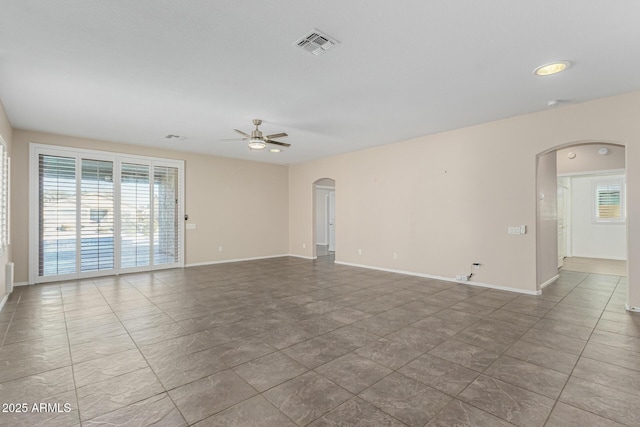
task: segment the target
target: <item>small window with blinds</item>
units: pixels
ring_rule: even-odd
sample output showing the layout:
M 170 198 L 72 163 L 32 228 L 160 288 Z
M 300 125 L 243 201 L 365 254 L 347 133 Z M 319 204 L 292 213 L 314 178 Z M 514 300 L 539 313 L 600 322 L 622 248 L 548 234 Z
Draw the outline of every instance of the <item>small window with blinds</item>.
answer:
M 597 223 L 617 223 L 624 222 L 626 217 L 625 212 L 624 199 L 625 189 L 623 180 L 608 180 L 604 181 L 594 181 L 594 221 Z

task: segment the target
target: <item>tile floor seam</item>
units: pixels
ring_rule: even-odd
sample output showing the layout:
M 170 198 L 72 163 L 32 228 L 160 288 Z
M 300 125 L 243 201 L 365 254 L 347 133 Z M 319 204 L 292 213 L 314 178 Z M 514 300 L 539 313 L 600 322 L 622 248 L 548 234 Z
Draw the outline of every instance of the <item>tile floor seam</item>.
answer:
M 66 314 L 63 309 L 63 317 L 65 321 L 65 325 L 66 335 L 69 352 L 69 356 L 71 364 L 70 366 L 72 375 L 74 390 L 74 394 L 76 399 L 77 418 L 82 426 L 82 421 L 79 402 L 80 402 L 78 395 L 78 389 L 75 376 L 75 372 L 71 348 L 71 344 L 69 339 L 68 330 L 66 319 Z
M 4 346 L 7 336 L 9 330 L 11 326 L 16 313 L 15 308 L 11 315 L 9 322 L 8 321 L 7 326 L 1 342 L 0 344 L 0 348 Z M 18 296 L 18 300 L 16 303 L 16 309 L 22 297 L 22 293 Z M 6 307 L 6 302 L 5 305 L 3 308 Z
M 536 322 L 531 325 L 521 336 L 520 334 L 520 338 L 510 345 L 502 352 L 500 354 L 498 358 L 499 358 L 506 354 L 509 350 L 516 343 L 528 332 L 533 329 L 536 324 L 540 322 L 543 318 L 544 317 L 540 317 Z M 553 410 L 562 393 L 562 390 L 558 396 L 558 398 L 554 399 L 554 403 L 547 417 L 547 419 L 545 419 L 545 425 Z M 470 387 L 475 381 L 475 380 L 470 383 L 453 398 L 458 399 L 459 394 L 460 395 Z M 534 391 L 525 388 L 519 385 L 508 383 L 517 387 L 519 387 L 530 392 L 535 393 L 539 395 L 545 397 Z M 487 366 L 480 374 L 481 375 L 485 375 L 485 372 L 496 362 L 494 361 L 491 365 Z M 483 409 L 478 407 L 472 403 L 470 402 L 464 402 L 471 405 L 480 410 L 484 412 L 487 412 Z M 509 422 L 509 421 L 497 415 L 493 414 L 495 416 L 507 422 Z M 564 385 L 565 385 L 566 387 L 566 384 L 571 376 L 572 375 L 568 375 Z M 501 381 L 500 379 L 487 375 L 488 377 Z M 553 306 L 555 307 L 561 301 L 559 301 Z M 523 360 L 525 362 L 534 364 L 532 362 L 528 362 L 525 360 Z M 579 285 L 580 284 L 576 284 L 573 289 Z M 454 338 L 457 334 L 452 337 L 450 338 Z M 514 358 L 521 360 L 522 360 L 516 357 Z M 540 366 L 536 364 L 535 364 L 533 365 Z M 515 312 L 517 313 L 515 314 L 521 314 L 519 313 Z M 576 359 L 576 363 L 577 365 L 577 361 Z M 505 305 L 508 304 L 507 302 Z M 458 332 L 459 333 L 463 331 Z M 575 368 L 575 363 L 574 366 Z
M 557 398 L 554 402 L 553 406 L 546 419 L 544 425 L 548 423 L 553 412 L 561 398 L 564 391 L 569 381 L 573 376 L 573 373 L 583 354 L 585 349 L 589 342 L 594 332 L 596 327 L 594 326 L 588 338 L 585 342 L 585 345 L 580 353 L 574 365 Z M 619 279 L 605 306 L 600 315 L 598 322 L 602 317 L 603 313 L 606 311 L 606 307 L 611 299 L 619 283 L 620 279 Z M 583 280 L 578 283 L 572 290 L 578 287 L 582 283 L 586 280 L 587 275 Z M 567 296 L 565 295 L 558 303 L 560 303 Z M 561 402 L 568 405 L 574 407 L 574 406 L 566 402 Z M 592 412 L 587 410 L 587 412 L 593 413 Z M 594 413 L 592 414 L 599 415 Z
M 453 336 L 443 336 L 443 343 L 456 339 L 459 334 L 483 320 L 496 321 L 498 326 L 502 324 L 509 325 L 506 320 L 508 316 L 492 318 L 491 316 L 498 311 L 502 310 L 506 313 L 511 313 L 515 316 L 525 316 L 527 312 L 534 312 L 531 310 L 526 310 L 529 306 L 526 298 L 521 298 L 521 304 L 515 303 L 514 307 L 504 308 L 522 296 L 516 296 L 504 302 L 498 306 L 486 306 L 469 300 L 475 297 L 480 297 L 485 293 L 491 291 L 487 289 L 467 294 L 467 290 L 458 287 L 454 285 L 431 293 L 425 293 L 413 290 L 410 285 L 403 284 L 396 288 L 392 287 L 395 282 L 399 282 L 402 280 L 374 280 L 372 285 L 368 284 L 365 286 L 345 288 L 350 290 L 344 293 L 320 292 L 322 291 L 340 287 L 350 283 L 366 283 L 370 276 L 362 274 L 358 280 L 358 274 L 363 273 L 356 269 L 353 275 L 353 279 L 346 281 L 343 279 L 338 283 L 331 286 L 319 286 L 314 289 L 307 288 L 302 294 L 312 294 L 316 291 L 320 296 L 317 302 L 332 300 L 337 296 L 346 296 L 353 294 L 370 290 L 374 291 L 375 296 L 367 301 L 382 297 L 390 297 L 399 292 L 402 292 L 395 301 L 391 303 L 392 307 L 380 312 L 370 313 L 365 312 L 370 318 L 376 316 L 383 315 L 413 302 L 421 302 L 426 305 L 429 305 L 428 298 L 434 296 L 442 295 L 438 301 L 445 302 L 449 296 L 453 302 L 443 306 L 439 306 L 441 310 L 405 324 L 403 319 L 410 319 L 411 316 L 402 317 L 405 312 L 400 311 L 390 314 L 388 320 L 398 319 L 401 324 L 400 328 L 376 337 L 373 342 L 383 339 L 390 339 L 389 336 L 399 331 L 407 328 L 424 319 L 434 317 L 434 314 L 444 310 L 450 310 L 457 313 L 473 315 L 479 319 L 457 331 Z M 584 356 L 586 348 L 597 329 L 599 323 L 607 313 L 619 313 L 619 311 L 612 307 L 609 311 L 609 307 L 614 300 L 619 302 L 622 293 L 618 291 L 623 289 L 626 285 L 619 276 L 612 289 L 607 284 L 608 280 L 599 283 L 595 273 L 593 276 L 589 275 L 580 276 L 580 280 L 577 283 L 572 280 L 568 280 L 562 287 L 557 288 L 559 292 L 554 292 L 546 298 L 541 300 L 546 302 L 541 305 L 542 309 L 537 312 L 545 311 L 540 318 L 537 313 L 535 322 L 529 325 L 518 334 L 518 338 L 507 346 L 500 352 L 496 352 L 499 356 L 492 363 L 480 370 L 475 370 L 476 374 L 476 378 L 480 375 L 486 375 L 487 370 L 491 368 L 499 358 L 504 357 L 515 344 L 521 340 L 526 343 L 531 342 L 522 338 L 533 329 L 541 329 L 536 327 L 541 325 L 541 321 L 546 319 L 560 324 L 567 323 L 565 320 L 558 320 L 551 317 L 547 317 L 551 312 L 560 313 L 566 312 L 575 316 L 575 322 L 567 322 L 572 326 L 579 328 L 591 327 L 589 335 L 584 341 L 585 345 L 581 349 L 579 354 L 575 355 L 577 361 L 572 365 L 571 370 L 563 384 L 563 386 L 557 398 L 553 399 L 553 404 L 546 417 L 544 423 L 548 423 L 551 418 L 570 379 L 575 377 L 574 372 L 579 362 Z M 251 299 L 246 297 L 253 294 L 257 296 L 264 295 L 269 295 L 269 301 L 280 302 L 288 298 L 287 293 L 295 292 L 295 283 L 287 283 L 281 287 L 281 292 L 278 288 L 278 281 L 286 277 L 285 275 L 266 281 L 266 287 L 262 290 L 263 283 L 251 279 L 251 274 L 236 275 L 231 269 L 230 274 L 226 274 L 225 282 L 233 283 L 237 278 L 237 283 L 247 283 L 246 280 L 249 280 L 248 284 L 240 287 L 238 292 L 233 292 L 232 286 L 226 286 L 221 290 L 223 294 L 229 293 L 228 297 L 225 295 L 225 302 L 245 304 L 250 303 Z M 95 288 L 98 292 L 118 321 L 118 324 L 124 329 L 123 334 L 125 333 L 132 342 L 135 348 L 151 371 L 163 391 L 147 397 L 144 400 L 163 394 L 167 395 L 171 403 L 179 414 L 186 420 L 183 413 L 168 393 L 169 390 L 164 386 L 154 368 L 152 368 L 146 356 L 142 353 L 141 348 L 137 341 L 133 339 L 132 332 L 124 326 L 123 319 L 119 313 L 114 310 L 114 304 L 118 305 L 119 301 L 126 305 L 128 299 L 118 300 L 117 296 L 118 292 L 117 284 L 101 283 L 92 280 L 90 285 L 87 289 Z M 256 396 L 260 396 L 268 402 L 270 406 L 276 409 L 288 419 L 292 419 L 272 404 L 263 394 L 284 383 L 277 384 L 260 392 L 246 380 L 238 374 L 235 374 L 235 368 L 244 364 L 265 356 L 278 353 L 286 354 L 283 350 L 330 334 L 338 330 L 346 328 L 354 328 L 368 334 L 367 330 L 353 325 L 357 322 L 345 323 L 340 326 L 317 335 L 312 336 L 298 343 L 292 344 L 281 349 L 274 349 L 271 352 L 250 358 L 234 365 L 225 365 L 225 369 L 228 369 L 241 379 L 243 383 L 247 385 L 257 394 L 237 402 L 213 414 L 207 415 L 204 419 L 214 416 L 246 401 Z M 357 393 L 351 393 L 343 387 L 321 374 L 316 369 L 336 359 L 335 358 L 312 369 L 305 367 L 305 372 L 286 380 L 290 381 L 311 371 L 328 381 L 338 388 L 349 393 L 352 396 L 344 402 L 326 411 L 310 422 L 311 423 L 323 417 L 327 414 L 332 412 L 350 400 L 357 398 L 361 399 L 361 396 L 365 391 L 395 374 L 404 375 L 398 371 L 415 360 L 427 354 L 440 360 L 468 369 L 465 365 L 443 359 L 430 352 L 437 346 L 433 346 L 429 350 L 423 351 L 419 350 L 420 354 L 407 361 L 401 366 L 390 369 L 390 372 L 365 388 Z M 74 310 L 64 310 L 65 305 L 64 302 L 71 294 L 72 282 L 63 289 L 61 285 L 57 285 L 58 292 L 61 296 L 62 305 L 63 309 L 62 313 L 65 324 L 67 350 L 69 351 L 69 358 L 76 400 L 79 404 L 78 393 L 78 389 L 76 379 L 76 366 L 79 365 L 75 361 L 71 351 L 71 338 L 68 323 L 67 313 L 72 313 L 77 310 L 84 310 L 82 307 L 82 301 L 91 301 L 90 292 L 86 292 L 86 296 L 81 291 L 78 297 L 72 296 L 67 305 L 70 307 L 73 306 Z M 13 308 L 0 348 L 4 346 L 7 339 L 7 334 L 14 325 L 15 317 L 25 315 L 20 313 L 20 308 L 25 307 L 23 313 L 27 310 L 36 309 L 39 307 L 38 302 L 42 300 L 42 307 L 48 306 L 48 302 L 44 297 L 40 299 L 35 292 L 31 294 L 24 304 L 21 304 L 28 294 L 22 293 L 30 290 L 20 290 L 18 298 Z M 149 296 L 149 292 L 145 293 L 143 289 L 138 289 L 136 284 L 144 288 L 147 282 L 143 279 L 138 281 L 126 281 L 128 287 L 130 286 L 142 295 L 146 301 L 150 302 L 151 306 L 156 308 L 159 312 L 167 316 L 172 320 L 172 324 L 177 324 L 177 321 L 153 301 Z M 340 307 L 324 312 L 311 312 L 311 314 L 299 319 L 283 323 L 287 325 L 296 325 L 300 322 L 326 315 L 332 313 L 341 309 L 355 306 L 361 303 L 362 301 L 347 305 L 330 301 Z M 578 308 L 587 307 L 593 310 L 600 310 L 599 315 L 593 327 L 585 326 L 583 322 L 579 322 L 580 317 L 588 318 L 590 316 L 584 316 L 580 314 L 580 310 L 567 309 L 571 307 L 576 307 Z M 190 291 L 198 293 L 202 290 L 206 290 L 206 287 L 202 286 L 184 287 L 191 279 L 187 278 L 178 280 L 176 285 L 168 290 L 187 289 L 183 292 L 170 292 L 158 294 L 159 295 L 169 295 L 177 293 L 188 295 Z M 460 401 L 459 395 L 469 388 L 474 380 L 455 395 L 443 393 L 449 397 L 447 405 L 442 406 L 438 411 L 434 413 L 431 419 L 435 419 L 452 401 Z M 235 338 L 228 342 L 195 352 L 190 354 L 206 351 L 216 347 L 239 341 L 246 339 L 248 340 L 269 331 L 269 328 L 261 332 L 253 332 L 246 336 Z M 306 282 L 305 286 L 312 284 L 321 275 L 311 273 L 316 267 L 303 266 L 305 270 L 304 277 L 310 277 Z M 14 344 L 22 344 L 18 347 L 15 347 L 17 351 L 25 351 L 19 349 L 28 348 L 30 342 L 36 343 L 39 342 L 39 338 L 31 339 L 28 338 L 23 341 L 18 341 Z M 483 306 L 492 309 L 487 313 L 485 309 L 477 310 L 474 307 L 461 305 L 457 308 L 452 308 L 460 303 L 465 301 L 474 304 Z M 577 410 L 610 420 L 610 418 L 605 417 L 589 410 L 585 410 L 564 402 L 561 403 Z M 252 316 L 243 316 L 241 318 L 222 324 L 226 326 L 240 322 L 253 320 Z M 583 301 L 588 301 L 588 295 L 597 295 L 597 304 L 585 305 L 580 303 Z M 549 368 L 545 368 L 537 362 L 530 362 L 517 356 L 508 356 L 545 369 L 550 369 L 556 372 L 565 373 Z M 179 274 L 162 276 L 163 283 L 175 285 L 171 278 L 180 276 Z M 355 352 L 361 348 L 365 347 L 370 344 L 364 344 L 339 357 L 353 355 L 362 356 Z M 541 396 L 538 392 L 531 390 L 531 387 L 522 387 L 507 381 L 506 383 Z M 285 304 L 279 306 L 279 303 L 271 306 L 274 312 L 288 306 Z M 381 408 L 372 405 L 383 413 L 396 420 L 402 422 Z M 477 409 L 482 413 L 493 414 L 473 404 L 466 403 Z M 199 280 L 196 274 L 195 283 L 197 284 L 206 282 L 201 279 L 206 275 L 202 274 Z M 525 310 L 521 312 L 510 310 L 518 305 Z M 231 312 L 235 308 L 230 308 L 227 310 L 215 311 L 215 315 L 222 312 Z M 20 379 L 34 375 L 38 375 L 37 371 L 36 373 L 22 376 L 11 380 Z M 575 335 L 565 334 L 563 329 L 562 337 L 575 337 Z M 437 390 L 430 385 L 417 380 L 426 387 Z M 141 331 L 156 327 L 156 325 L 152 325 L 139 330 Z M 123 406 L 121 409 L 140 402 L 140 400 Z M 615 318 L 611 321 L 622 323 L 623 317 L 619 319 Z M 618 336 L 627 336 L 627 335 L 616 332 L 610 332 Z M 117 378 L 127 374 L 125 373 L 111 377 L 108 379 Z M 608 294 L 606 301 L 602 301 L 605 292 Z M 101 356 L 87 360 L 87 362 L 99 359 Z M 583 332 L 582 328 L 576 331 L 581 336 Z M 366 357 L 370 362 L 379 365 L 377 362 Z M 556 310 L 562 304 L 567 310 L 562 309 Z M 78 406 L 78 418 L 81 419 L 80 409 Z M 195 332 L 191 334 L 179 335 L 180 336 L 187 336 L 199 333 Z M 595 281 L 588 280 L 589 277 L 596 277 Z M 28 325 L 29 321 L 27 320 L 20 325 Z M 399 300 L 404 300 L 401 304 L 395 305 Z M 166 339 L 152 343 L 155 344 L 160 343 L 166 340 Z M 271 273 L 278 270 L 275 268 L 271 268 Z M 330 307 L 328 304 L 317 308 Z M 616 386 L 612 391 L 620 391 Z M 118 409 L 105 413 L 108 414 L 118 410 Z M 332 275 L 332 277 L 338 277 L 338 274 Z M 537 304 L 530 304 L 531 308 Z M 392 340 L 402 344 L 404 342 Z M 587 314 L 588 310 L 585 309 L 584 313 Z M 24 318 L 29 320 L 32 316 Z M 73 320 L 77 317 L 74 313 Z M 496 379 L 492 376 L 488 376 L 489 378 Z M 63 367 L 57 367 L 53 369 L 58 369 Z M 387 319 L 387 317 L 381 316 L 382 318 Z M 545 324 L 546 327 L 552 324 Z M 82 285 L 89 284 L 83 282 Z M 34 315 L 33 319 L 38 319 Z M 138 316 L 142 318 L 147 316 Z M 448 320 L 440 319 L 446 322 Z M 579 278 L 576 276 L 568 276 L 573 277 Z M 556 298 L 561 295 L 560 299 Z M 390 301 L 394 301 L 393 297 Z M 264 308 L 268 311 L 272 310 Z M 481 349 L 485 349 L 482 345 Z
M 129 406 L 155 396 L 165 393 L 171 401 L 174 406 L 186 422 L 186 418 L 180 409 L 173 400 L 166 389 L 144 354 L 143 354 L 135 340 L 131 336 L 129 331 L 122 322 L 120 318 L 111 305 L 107 300 L 107 303 L 117 318 L 129 338 L 133 343 L 140 354 L 145 361 L 148 367 L 155 377 L 157 382 L 164 391 L 163 393 L 157 393 L 139 400 L 135 402 L 132 402 L 122 407 Z M 98 415 L 94 418 L 113 412 L 123 408 L 118 408 L 113 411 Z M 82 418 L 80 415 L 80 419 L 82 423 Z M 76 392 L 77 394 L 77 387 Z

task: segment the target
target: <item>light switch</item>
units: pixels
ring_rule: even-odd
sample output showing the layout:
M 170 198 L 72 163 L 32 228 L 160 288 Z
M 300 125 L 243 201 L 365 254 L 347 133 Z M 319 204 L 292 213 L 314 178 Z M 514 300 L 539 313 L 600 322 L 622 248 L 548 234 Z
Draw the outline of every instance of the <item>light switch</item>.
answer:
M 187 223 L 186 225 L 186 229 L 187 229 L 191 230 L 196 229 L 196 224 L 194 223 Z

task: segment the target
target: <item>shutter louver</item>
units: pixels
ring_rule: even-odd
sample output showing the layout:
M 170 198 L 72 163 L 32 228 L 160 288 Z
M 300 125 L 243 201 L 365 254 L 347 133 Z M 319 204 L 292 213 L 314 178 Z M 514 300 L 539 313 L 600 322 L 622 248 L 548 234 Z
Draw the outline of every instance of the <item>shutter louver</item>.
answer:
M 72 274 L 76 272 L 76 209 L 76 160 L 72 158 L 44 155 L 39 155 L 39 275 L 44 276 Z
M 113 187 L 113 162 L 87 159 L 82 159 L 81 192 L 81 272 L 104 270 L 110 270 L 114 268 L 114 210 Z
M 611 183 L 609 184 L 597 184 L 596 189 L 596 214 L 598 219 L 605 220 L 611 220 L 622 219 L 621 194 L 621 185 L 616 183 Z
M 174 167 L 160 166 L 154 166 L 154 265 L 169 264 L 175 263 L 179 261 L 178 202 L 178 169 Z
M 120 200 L 121 242 L 121 268 L 131 268 L 148 266 L 150 262 L 151 233 L 150 174 L 148 165 L 122 163 L 121 168 Z

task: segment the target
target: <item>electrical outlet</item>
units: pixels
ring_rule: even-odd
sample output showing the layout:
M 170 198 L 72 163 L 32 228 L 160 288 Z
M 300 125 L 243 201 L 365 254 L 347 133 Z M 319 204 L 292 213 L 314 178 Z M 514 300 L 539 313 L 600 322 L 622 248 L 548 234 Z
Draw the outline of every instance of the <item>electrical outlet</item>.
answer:
M 223 251 L 223 247 L 221 246 L 220 245 L 218 249 L 220 253 L 221 252 Z
M 459 274 L 457 275 L 456 276 L 456 280 L 460 281 L 464 281 L 464 282 L 468 281 L 468 276 L 465 274 Z
M 186 225 L 186 229 L 193 230 L 191 229 L 196 229 L 196 224 L 194 223 L 187 223 Z
M 394 252 L 393 255 L 393 259 L 397 259 L 398 257 L 397 253 Z
M 479 263 L 473 263 L 474 270 L 475 269 L 480 269 L 481 264 Z
M 527 226 L 525 225 L 522 225 L 518 226 L 509 226 L 508 229 L 508 234 L 513 235 L 517 235 L 526 234 L 527 232 Z
M 306 247 L 306 243 L 302 243 L 302 248 L 305 249 Z
M 358 250 L 358 254 L 361 255 L 362 255 L 362 250 L 360 247 Z

